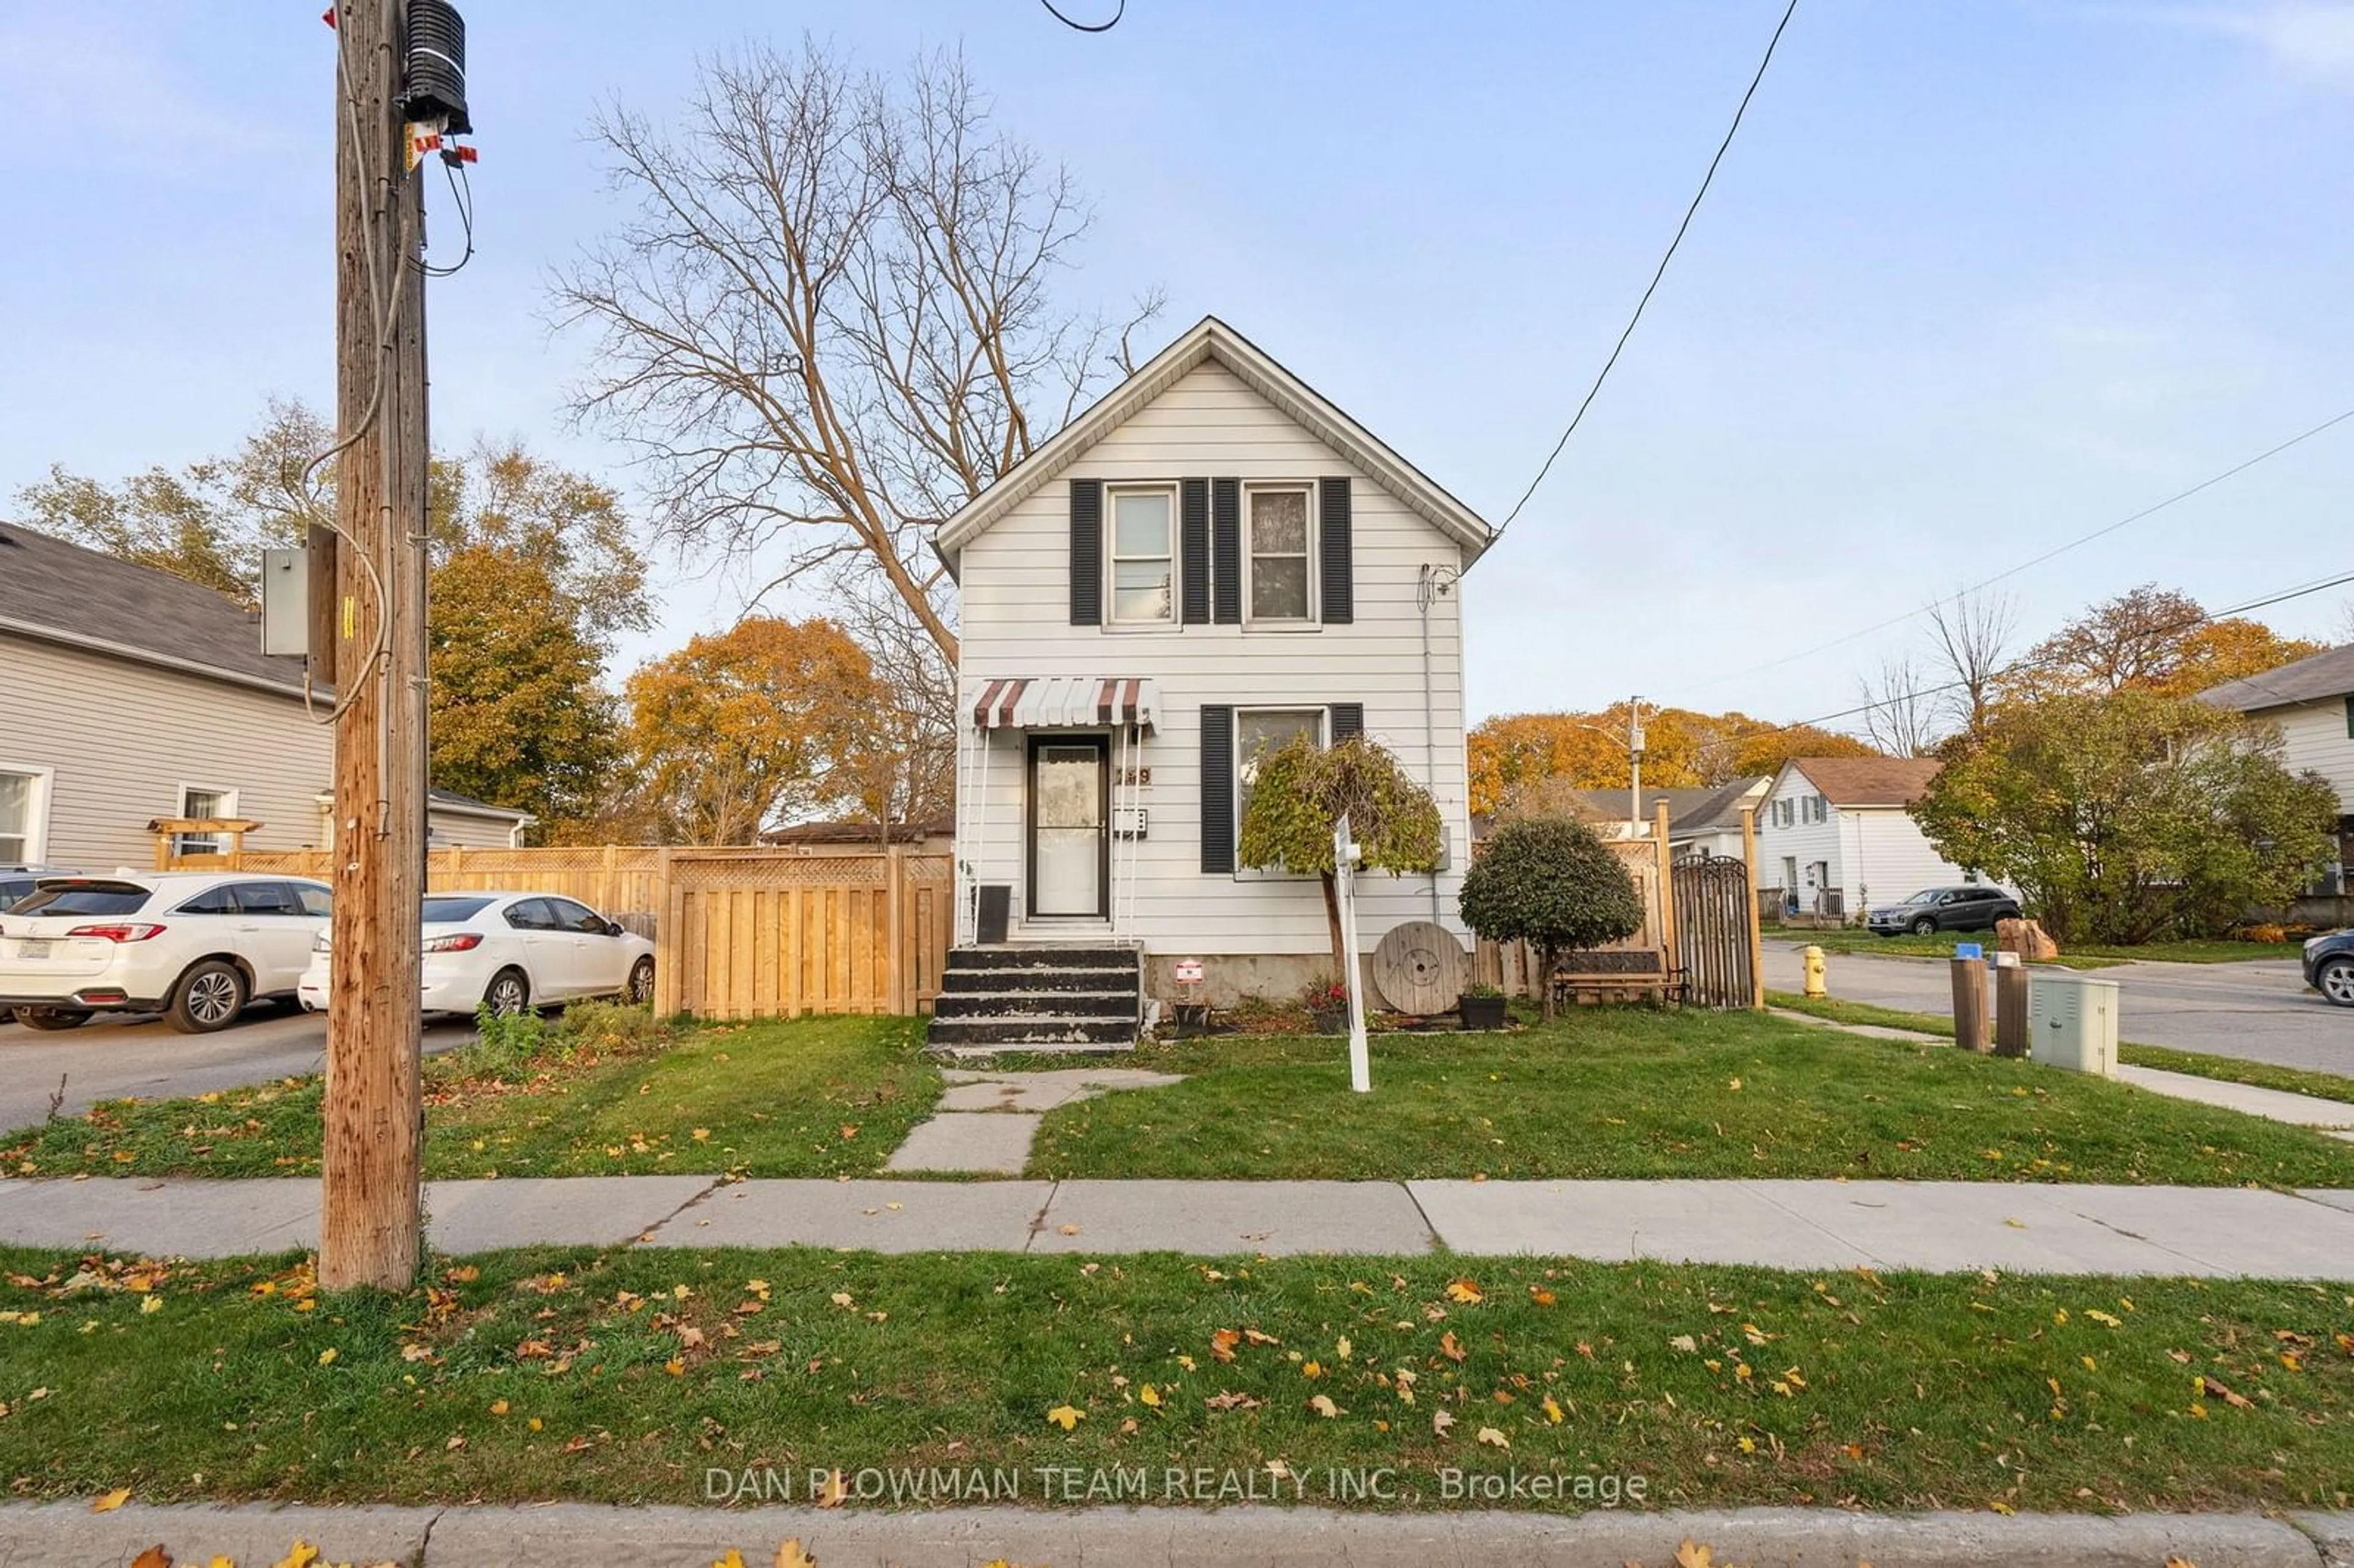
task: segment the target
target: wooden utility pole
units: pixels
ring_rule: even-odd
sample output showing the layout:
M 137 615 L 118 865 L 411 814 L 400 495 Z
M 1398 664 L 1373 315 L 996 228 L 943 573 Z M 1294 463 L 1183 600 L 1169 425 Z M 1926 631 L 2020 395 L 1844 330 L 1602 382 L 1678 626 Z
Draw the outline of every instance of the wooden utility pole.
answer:
M 338 419 L 340 452 L 335 503 L 340 545 L 334 570 L 333 641 L 341 713 L 335 726 L 331 992 L 329 996 L 319 1281 L 327 1289 L 410 1287 L 420 1254 L 419 948 L 425 813 L 425 511 L 427 453 L 421 185 L 407 167 L 400 89 L 404 0 L 342 0 L 334 14 L 341 60 L 335 85 Z

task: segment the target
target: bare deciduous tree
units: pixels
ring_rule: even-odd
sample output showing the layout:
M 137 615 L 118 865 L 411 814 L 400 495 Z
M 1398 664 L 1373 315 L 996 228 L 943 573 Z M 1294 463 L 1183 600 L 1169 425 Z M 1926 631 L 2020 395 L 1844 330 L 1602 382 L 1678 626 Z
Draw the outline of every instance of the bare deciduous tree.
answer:
M 1982 731 L 2017 624 L 2016 607 L 2009 596 L 1964 590 L 1931 608 L 1930 618 L 1936 682 L 1956 688 L 1946 694 L 1945 709 L 1953 726 L 1973 735 Z
M 683 123 L 670 128 L 615 106 L 591 126 L 628 217 L 610 240 L 559 273 L 553 287 L 558 317 L 598 333 L 601 356 L 575 411 L 609 423 L 649 461 L 663 532 L 680 546 L 759 562 L 768 590 L 821 567 L 847 567 L 879 585 L 948 661 L 957 648 L 944 567 L 925 550 L 930 531 L 1063 425 L 1124 353 L 1127 333 L 1159 310 L 1148 298 L 1124 323 L 1070 311 L 1054 291 L 1090 217 L 1069 175 L 1000 129 L 960 56 L 927 55 L 896 78 L 865 72 L 817 42 L 788 53 L 759 43 L 705 61 Z
M 1873 747 L 1889 755 L 1904 758 L 1927 756 L 1937 741 L 1936 700 L 1925 688 L 1933 684 L 1909 655 L 1882 660 L 1877 675 L 1861 682 L 1866 728 Z

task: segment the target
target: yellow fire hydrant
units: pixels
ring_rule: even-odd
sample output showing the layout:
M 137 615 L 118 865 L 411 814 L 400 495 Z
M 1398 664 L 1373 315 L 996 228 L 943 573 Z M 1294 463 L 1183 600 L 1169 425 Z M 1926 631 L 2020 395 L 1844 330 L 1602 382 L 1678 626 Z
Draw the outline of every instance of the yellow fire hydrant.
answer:
M 1808 946 L 1803 950 L 1804 980 L 1803 994 L 1808 998 L 1825 998 L 1828 994 L 1825 975 L 1824 951 L 1819 946 Z

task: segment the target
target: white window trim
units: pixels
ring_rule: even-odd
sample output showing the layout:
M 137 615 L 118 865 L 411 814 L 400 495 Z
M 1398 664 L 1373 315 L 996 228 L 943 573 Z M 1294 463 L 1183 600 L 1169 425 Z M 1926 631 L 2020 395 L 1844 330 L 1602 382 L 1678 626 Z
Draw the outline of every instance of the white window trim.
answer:
M 197 783 L 180 782 L 175 788 L 175 817 L 188 817 L 187 797 L 194 791 L 216 796 L 221 803 L 218 809 L 221 819 L 233 819 L 239 815 L 239 791 Z M 186 853 L 227 853 L 227 846 L 217 836 L 214 840 L 214 847 L 208 850 L 191 850 L 186 847 L 186 842 L 196 835 L 174 835 L 172 851 L 175 855 Z
M 1320 630 L 1320 582 L 1319 542 L 1318 486 L 1314 481 L 1261 481 L 1244 483 L 1240 501 L 1238 564 L 1239 567 L 1242 622 L 1246 629 L 1287 632 Z M 1252 497 L 1257 493 L 1295 493 L 1303 495 L 1306 524 L 1304 563 L 1307 584 L 1307 615 L 1303 618 L 1261 618 L 1253 614 L 1252 578 L 1254 555 L 1250 524 Z
M 1232 766 L 1232 795 L 1236 860 L 1232 877 L 1237 882 L 1298 882 L 1317 880 L 1315 874 L 1297 873 L 1280 868 L 1246 867 L 1239 860 L 1239 844 L 1246 802 L 1244 799 L 1242 722 L 1246 714 L 1314 714 L 1316 725 L 1316 743 L 1320 749 L 1331 745 L 1330 705 L 1298 703 L 1261 703 L 1236 705 L 1234 710 L 1235 736 Z
M 1179 630 L 1182 621 L 1183 580 L 1182 499 L 1178 484 L 1162 482 L 1106 483 L 1103 524 L 1103 601 L 1102 631 L 1122 634 L 1149 634 Z M 1120 559 L 1117 548 L 1118 500 L 1121 495 L 1164 495 L 1168 503 L 1171 593 L 1168 615 L 1155 620 L 1121 620 L 1118 614 L 1117 567 Z M 1140 556 L 1129 559 L 1159 559 Z
M 24 863 L 32 865 L 46 865 L 54 788 L 55 769 L 51 768 L 0 760 L 0 773 L 27 777 L 34 780 L 28 799 Z

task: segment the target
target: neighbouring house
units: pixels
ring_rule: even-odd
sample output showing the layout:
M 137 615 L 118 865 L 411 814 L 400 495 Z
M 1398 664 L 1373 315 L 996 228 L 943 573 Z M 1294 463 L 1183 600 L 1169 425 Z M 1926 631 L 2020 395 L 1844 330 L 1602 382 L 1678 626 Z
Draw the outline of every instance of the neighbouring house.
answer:
M 1893 904 L 1925 887 L 1978 881 L 1978 875 L 1943 860 L 1910 813 L 1941 767 L 1934 758 L 1813 758 L 1787 760 L 1765 793 L 1757 820 L 1758 885 L 1779 889 L 1786 914 L 1853 920 L 1873 904 Z
M 257 617 L 221 595 L 198 585 L 15 525 L 0 524 L 0 862 L 91 870 L 154 864 L 154 819 L 243 818 L 260 822 L 245 847 L 295 850 L 325 843 L 330 820 L 322 790 L 332 783 L 333 734 L 307 710 L 300 661 L 261 655 Z M 514 844 L 534 820 L 530 814 L 434 790 L 428 826 L 434 844 Z M 175 846 L 181 853 L 208 853 L 224 846 L 190 835 Z
M 2354 894 L 2348 878 L 2354 866 L 2354 642 L 2260 674 L 2214 687 L 2200 694 L 2202 701 L 2274 726 L 2282 737 L 2284 764 L 2292 773 L 2313 772 L 2327 780 L 2336 791 L 2340 807 L 2338 861 L 2315 892 L 2317 899 L 2349 900 Z M 2313 912 L 2311 917 L 2334 921 L 2354 917 L 2354 907 L 2341 906 Z
M 1177 960 L 1202 959 L 1207 1001 L 1287 994 L 1333 967 L 1320 881 L 1238 864 L 1235 842 L 1260 759 L 1293 736 L 1374 736 L 1434 794 L 1442 817 L 1446 858 L 1436 874 L 1360 876 L 1357 924 L 1367 951 L 1400 922 L 1434 919 L 1464 940 L 1456 902 L 1469 846 L 1459 577 L 1492 537 L 1480 518 L 1230 326 L 1210 317 L 1189 330 L 940 527 L 935 546 L 960 586 L 956 938 L 936 1042 L 1132 1039 L 1137 994 L 1173 997 Z M 1055 1028 L 1051 1008 L 1021 1001 L 1010 976 L 1024 967 L 1063 970 L 1107 999 L 1097 1026 Z M 960 989 L 990 998 L 985 1009 L 955 1003 Z M 990 1010 L 1016 1021 L 988 1028 Z
M 1674 857 L 1716 857 L 1740 860 L 1744 855 L 1740 811 L 1744 805 L 1756 807 L 1774 780 L 1771 776 L 1758 776 L 1713 786 L 1644 789 L 1635 808 L 1639 813 L 1640 831 L 1629 832 L 1630 790 L 1624 788 L 1571 789 L 1545 798 L 1588 823 L 1605 837 L 1649 837 L 1659 806 L 1666 805 L 1670 816 L 1669 839 Z M 1498 818 L 1491 813 L 1474 817 L 1474 840 L 1485 841 Z

